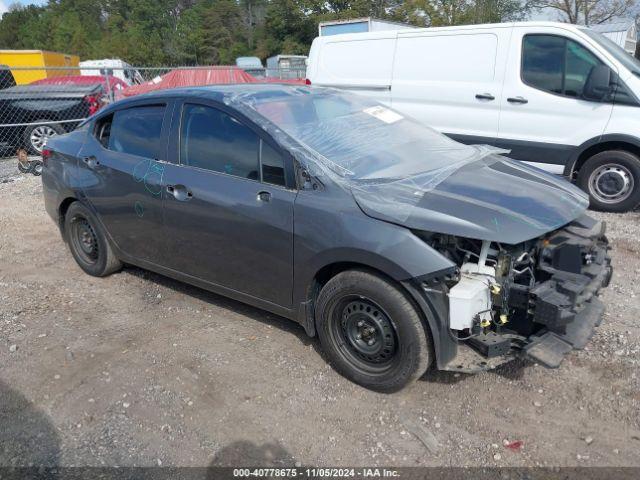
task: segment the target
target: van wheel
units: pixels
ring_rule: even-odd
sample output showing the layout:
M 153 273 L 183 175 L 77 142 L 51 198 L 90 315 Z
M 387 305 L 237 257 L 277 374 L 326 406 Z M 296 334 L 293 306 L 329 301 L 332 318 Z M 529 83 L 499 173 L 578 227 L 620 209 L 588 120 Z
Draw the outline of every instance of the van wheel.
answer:
M 396 391 L 422 376 L 430 365 L 432 358 L 430 339 L 417 311 L 405 293 L 381 276 L 363 270 L 351 270 L 340 273 L 328 281 L 319 293 L 315 315 L 317 331 L 324 350 L 335 369 L 350 380 L 370 389 L 389 392 Z
M 68 244 L 72 254 L 77 263 L 87 274 L 98 277 L 106 276 L 122 268 L 122 264 L 115 256 L 96 218 L 90 210 L 78 202 L 74 202 L 69 207 L 65 215 L 64 226 L 65 239 Z
M 578 178 L 578 185 L 590 195 L 590 205 L 592 209 L 608 212 L 624 212 L 634 209 L 640 202 L 640 159 L 634 154 L 620 150 L 612 150 L 599 153 L 588 159 L 579 171 Z
M 31 154 L 38 155 L 42 153 L 48 139 L 57 135 L 64 134 L 65 132 L 64 128 L 59 124 L 50 123 L 44 123 L 49 121 L 50 120 L 41 119 L 34 122 L 34 124 L 27 127 L 24 132 L 24 142 Z M 39 122 L 43 122 L 44 124 L 38 125 Z

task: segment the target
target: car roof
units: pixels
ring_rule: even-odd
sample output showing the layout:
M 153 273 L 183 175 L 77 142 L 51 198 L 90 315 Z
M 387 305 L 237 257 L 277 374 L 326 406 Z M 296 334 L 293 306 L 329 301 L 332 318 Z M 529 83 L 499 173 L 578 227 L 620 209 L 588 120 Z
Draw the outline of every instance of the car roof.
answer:
M 236 95 L 243 95 L 244 98 L 250 99 L 252 95 L 260 95 L 260 96 L 272 94 L 276 97 L 278 94 L 289 93 L 302 92 L 303 90 L 307 93 L 320 90 L 320 88 L 303 85 L 299 85 L 272 83 L 250 83 L 246 84 L 215 85 L 209 86 L 183 87 L 159 90 L 126 98 L 112 104 L 102 111 L 118 109 L 130 104 L 134 104 L 146 100 L 159 100 L 179 97 L 186 98 L 202 98 L 222 102 L 226 98 L 232 97 Z

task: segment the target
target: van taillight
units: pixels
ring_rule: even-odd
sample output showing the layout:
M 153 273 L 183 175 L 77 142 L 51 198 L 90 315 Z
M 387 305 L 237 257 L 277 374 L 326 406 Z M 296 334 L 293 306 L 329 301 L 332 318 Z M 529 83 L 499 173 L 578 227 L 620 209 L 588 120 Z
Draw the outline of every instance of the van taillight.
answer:
M 311 81 L 307 78 L 305 80 L 305 84 L 307 85 L 311 85 Z
M 44 166 L 47 167 L 48 165 L 48 160 L 52 157 L 53 153 L 53 151 L 49 149 L 45 148 L 42 151 L 42 161 Z

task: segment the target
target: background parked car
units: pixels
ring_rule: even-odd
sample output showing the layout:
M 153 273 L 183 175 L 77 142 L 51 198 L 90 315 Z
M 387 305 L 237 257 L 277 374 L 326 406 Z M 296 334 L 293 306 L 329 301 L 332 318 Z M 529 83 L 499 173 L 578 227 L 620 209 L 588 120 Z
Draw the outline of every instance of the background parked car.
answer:
M 105 103 L 119 98 L 118 94 L 128 87 L 126 83 L 117 77 L 110 75 L 76 75 L 70 76 L 52 77 L 32 82 L 32 85 L 91 85 L 100 84 L 103 90 Z
M 134 85 L 122 91 L 122 97 L 128 97 L 153 91 L 173 88 L 212 85 L 254 83 L 258 80 L 241 68 L 232 66 L 211 66 L 208 67 L 179 68 L 157 77 L 140 85 Z
M 18 148 L 26 148 L 32 155 L 41 153 L 48 138 L 71 131 L 84 119 L 96 112 L 103 106 L 104 88 L 99 82 L 86 85 L 20 85 L 0 90 L 0 149 L 14 151 Z

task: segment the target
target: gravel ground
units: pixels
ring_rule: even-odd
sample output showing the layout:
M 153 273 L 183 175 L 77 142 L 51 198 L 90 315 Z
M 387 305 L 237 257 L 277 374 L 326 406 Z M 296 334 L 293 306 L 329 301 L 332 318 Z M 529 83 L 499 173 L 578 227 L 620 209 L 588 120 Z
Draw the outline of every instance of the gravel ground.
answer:
M 316 340 L 307 338 L 302 328 L 285 319 L 133 267 L 104 279 L 87 276 L 75 264 L 55 226 L 43 209 L 41 179 L 17 174 L 13 161 L 0 162 L 0 405 L 0 465 L 189 466 L 252 464 L 256 465 L 531 466 L 640 466 L 640 330 L 639 326 L 640 214 L 595 215 L 607 221 L 613 249 L 614 280 L 603 296 L 608 309 L 603 323 L 585 351 L 571 353 L 559 369 L 551 370 L 519 360 L 490 373 L 473 376 L 433 372 L 400 393 L 387 395 L 370 392 L 340 377 L 326 364 Z M 521 440 L 522 447 L 511 449 L 504 444 Z

